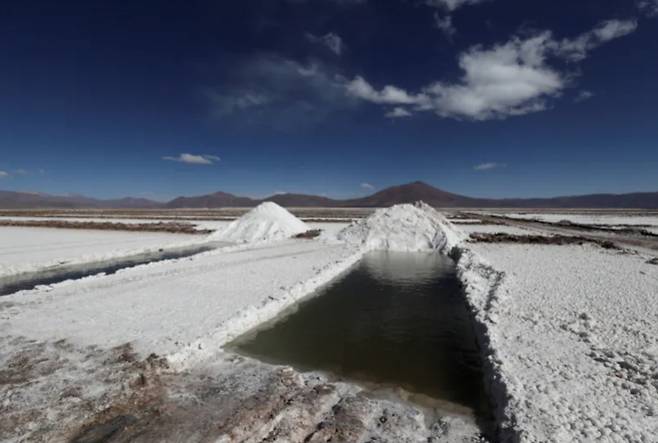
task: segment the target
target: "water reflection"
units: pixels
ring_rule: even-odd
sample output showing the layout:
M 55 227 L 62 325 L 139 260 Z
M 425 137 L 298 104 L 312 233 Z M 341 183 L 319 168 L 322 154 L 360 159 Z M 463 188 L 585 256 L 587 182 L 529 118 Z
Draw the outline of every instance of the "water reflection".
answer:
M 399 286 L 414 286 L 432 281 L 441 275 L 452 276 L 455 271 L 454 263 L 450 259 L 431 252 L 379 252 L 366 255 L 362 261 L 361 265 L 372 278 L 383 283 Z

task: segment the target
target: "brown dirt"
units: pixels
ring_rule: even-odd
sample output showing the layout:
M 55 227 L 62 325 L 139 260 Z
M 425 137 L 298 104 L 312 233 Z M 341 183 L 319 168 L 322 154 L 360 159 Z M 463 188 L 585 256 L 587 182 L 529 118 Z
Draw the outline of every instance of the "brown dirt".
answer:
M 70 441 L 68 435 L 77 435 L 80 425 L 91 417 L 102 417 L 106 414 L 116 416 L 111 405 L 115 403 L 130 404 L 132 408 L 141 408 L 163 393 L 161 378 L 168 370 L 167 361 L 153 354 L 144 359 L 138 358 L 129 343 L 103 352 L 95 347 L 80 349 L 63 340 L 48 343 L 25 339 L 4 337 L 0 340 L 4 354 L 0 356 L 0 440 L 47 442 Z M 83 441 L 104 441 L 101 437 Z
M 481 220 L 476 222 L 465 222 L 458 220 L 460 219 L 452 220 L 454 219 L 449 219 L 449 220 L 452 224 L 457 225 L 467 226 L 471 225 L 475 226 L 480 225 L 505 225 L 505 223 L 496 221 L 485 221 Z
M 322 230 L 320 229 L 314 229 L 296 235 L 292 238 L 299 239 L 312 239 L 316 238 L 321 234 Z
M 223 437 L 227 442 L 308 442 L 312 443 L 366 441 L 365 437 L 369 434 L 373 437 L 371 441 L 399 441 L 394 434 L 401 428 L 418 425 L 396 410 L 381 409 L 363 394 L 342 396 L 333 384 L 320 381 L 312 382 L 289 368 L 268 369 L 248 363 L 240 366 L 241 371 L 227 376 L 192 373 L 163 377 L 168 386 L 160 395 L 136 397 L 115 405 L 91 418 L 70 441 L 80 443 L 108 441 L 117 442 L 184 441 L 211 442 Z M 422 440 L 432 441 L 426 436 Z
M 612 241 L 598 240 L 577 236 L 554 235 L 550 236 L 536 235 L 518 235 L 503 233 L 474 233 L 470 235 L 470 242 L 489 243 L 506 243 L 527 244 L 550 245 L 581 245 L 587 243 L 593 243 L 605 249 L 620 249 Z
M 335 404 L 335 390 L 329 385 L 306 387 L 298 374 L 284 368 L 265 373 L 254 372 L 254 368 L 246 367 L 237 376 L 221 377 L 199 374 L 182 374 L 165 377 L 169 387 L 166 391 L 149 389 L 141 389 L 141 395 L 135 395 L 125 401 L 115 404 L 93 417 L 71 438 L 71 442 L 80 443 L 107 441 L 117 442 L 182 441 L 214 441 L 222 435 L 230 441 L 301 441 L 317 427 L 318 415 L 323 412 L 320 406 L 328 399 L 331 405 Z M 244 384 L 244 376 L 257 380 L 255 386 L 236 389 L 237 385 Z M 292 409 L 296 411 L 292 417 L 287 416 Z
M 404 440 L 403 436 L 416 435 L 419 441 L 444 441 L 444 426 L 430 426 L 418 420 L 418 413 L 408 405 L 375 400 L 357 389 L 341 387 L 318 376 L 305 375 L 286 367 L 274 367 L 235 356 L 216 367 L 200 368 L 177 372 L 170 369 L 166 360 L 154 354 L 142 359 L 128 343 L 105 351 L 95 347 L 77 348 L 66 341 L 42 343 L 24 339 L 4 339 L 0 343 L 9 353 L 0 356 L 3 383 L 0 387 L 0 440 L 40 442 L 72 442 L 76 443 L 178 441 L 201 442 L 339 442 L 362 441 L 394 442 Z

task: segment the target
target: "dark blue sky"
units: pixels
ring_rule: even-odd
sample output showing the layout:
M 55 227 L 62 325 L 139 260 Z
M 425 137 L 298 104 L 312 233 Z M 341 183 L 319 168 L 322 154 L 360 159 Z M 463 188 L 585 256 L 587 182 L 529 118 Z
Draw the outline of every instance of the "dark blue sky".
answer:
M 541 196 L 603 192 L 658 191 L 658 0 L 418 0 L 130 1 L 22 1 L 0 5 L 0 189 L 84 194 L 98 197 L 141 196 L 159 199 L 224 190 L 242 195 L 263 196 L 282 191 L 321 194 L 336 197 L 358 196 L 393 184 L 421 180 L 453 192 L 486 197 Z

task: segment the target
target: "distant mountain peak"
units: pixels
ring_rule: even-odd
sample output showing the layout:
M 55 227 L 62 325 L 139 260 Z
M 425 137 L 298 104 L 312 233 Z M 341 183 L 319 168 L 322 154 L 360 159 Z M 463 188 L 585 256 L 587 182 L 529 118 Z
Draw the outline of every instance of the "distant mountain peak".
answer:
M 270 201 L 286 207 L 387 207 L 395 204 L 422 201 L 434 207 L 494 207 L 525 208 L 635 208 L 658 209 L 658 193 L 604 194 L 536 199 L 478 199 L 448 192 L 420 180 L 386 188 L 366 197 L 343 200 L 337 200 L 321 196 L 290 193 L 276 194 L 263 199 L 255 199 L 239 196 L 221 191 L 206 195 L 186 197 L 178 197 L 166 203 L 140 198 L 127 197 L 113 200 L 102 200 L 81 196 L 58 196 L 39 193 L 31 193 L 8 191 L 0 191 L 0 209 L 75 208 L 131 208 L 135 209 L 182 208 L 253 207 L 264 201 Z

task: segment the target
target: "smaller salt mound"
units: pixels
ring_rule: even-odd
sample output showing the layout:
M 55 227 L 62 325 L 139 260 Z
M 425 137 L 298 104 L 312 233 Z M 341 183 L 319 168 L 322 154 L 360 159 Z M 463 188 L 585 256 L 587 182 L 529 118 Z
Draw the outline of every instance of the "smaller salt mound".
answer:
M 362 245 L 372 250 L 415 251 L 429 251 L 436 250 L 446 254 L 464 239 L 464 235 L 456 228 L 440 213 L 425 203 L 419 202 L 414 205 L 408 204 L 403 204 L 377 210 L 370 216 L 365 219 L 354 222 L 338 234 L 338 239 L 351 244 Z
M 211 235 L 208 240 L 245 243 L 286 239 L 309 230 L 307 225 L 285 209 L 273 202 L 265 202 L 251 210 L 238 219 L 229 224 L 226 228 Z

